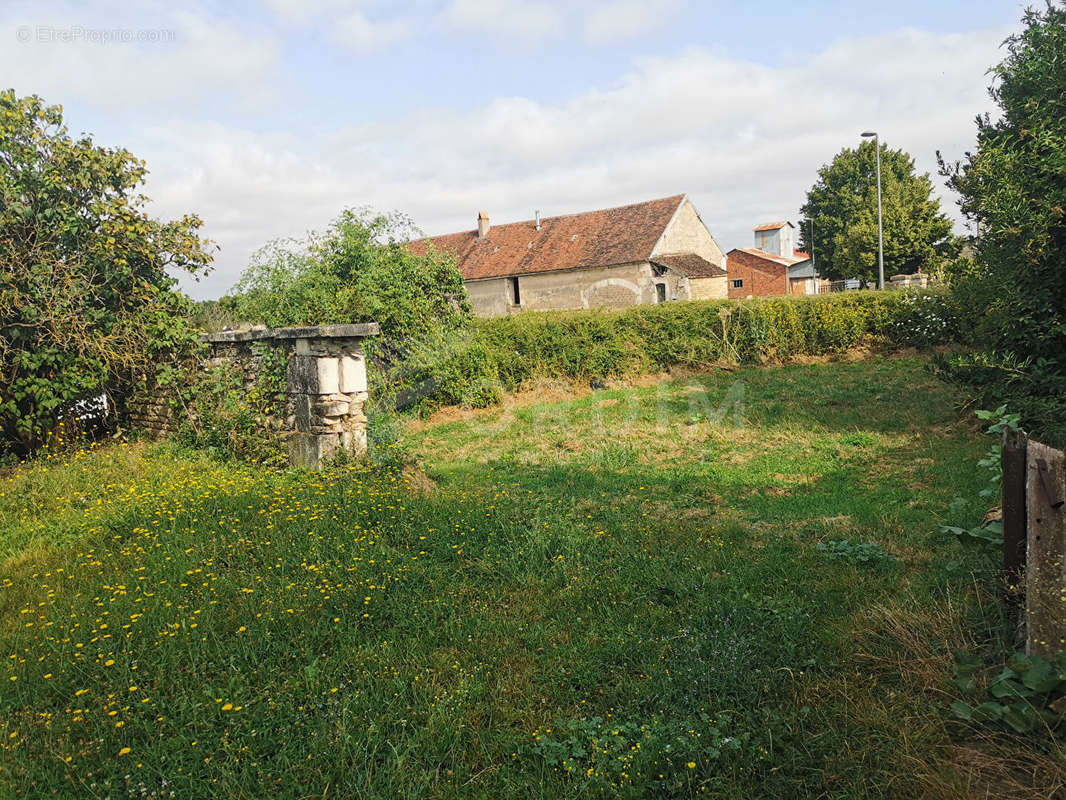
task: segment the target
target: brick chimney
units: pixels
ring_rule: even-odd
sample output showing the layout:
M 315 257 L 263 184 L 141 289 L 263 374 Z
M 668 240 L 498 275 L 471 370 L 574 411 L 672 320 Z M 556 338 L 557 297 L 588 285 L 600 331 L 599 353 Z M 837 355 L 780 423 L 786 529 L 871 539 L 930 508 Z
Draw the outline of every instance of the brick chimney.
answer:
M 489 218 L 486 212 L 480 211 L 478 217 L 477 225 L 478 231 L 478 239 L 480 240 L 486 237 L 490 229 L 490 225 Z

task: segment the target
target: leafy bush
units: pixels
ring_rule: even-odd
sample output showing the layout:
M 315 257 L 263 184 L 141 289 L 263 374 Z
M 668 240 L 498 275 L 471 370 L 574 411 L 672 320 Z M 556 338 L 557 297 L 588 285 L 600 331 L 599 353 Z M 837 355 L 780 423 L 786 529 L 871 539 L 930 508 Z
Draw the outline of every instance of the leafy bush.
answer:
M 985 351 L 968 363 L 954 363 L 945 371 L 975 389 L 986 404 L 1006 402 L 1020 413 L 1028 429 L 1043 439 L 1066 447 L 1066 278 L 1066 180 L 1066 59 L 1066 5 L 1060 0 L 1049 0 L 1044 7 L 1025 10 L 1022 30 L 1005 41 L 1006 58 L 990 70 L 994 77 L 989 93 L 1002 112 L 994 118 L 986 115 L 977 119 L 977 147 L 960 162 L 941 161 L 941 172 L 961 198 L 960 208 L 979 234 L 975 240 L 974 262 L 960 264 L 960 273 L 953 277 L 953 291 L 972 318 L 975 343 Z
M 275 240 L 256 252 L 231 297 L 224 298 L 220 306 L 241 319 L 274 327 L 372 321 L 380 323 L 384 341 L 394 347 L 414 332 L 439 325 L 454 326 L 470 316 L 470 308 L 462 278 L 450 255 L 430 251 L 426 256 L 415 256 L 406 245 L 414 230 L 411 221 L 404 216 L 376 214 L 368 210 L 345 209 L 324 232 L 311 232 L 305 240 Z
M 144 369 L 195 346 L 196 338 L 187 322 L 188 301 L 173 292 L 174 281 L 167 269 L 202 272 L 211 261 L 205 243 L 195 234 L 201 223 L 194 215 L 168 222 L 153 221 L 145 212 L 147 198 L 138 192 L 148 169 L 127 150 L 98 147 L 87 135 L 75 140 L 68 135 L 59 106 L 46 106 L 38 96 L 19 98 L 8 89 L 0 93 L 0 283 L 0 450 L 26 452 L 37 448 L 63 420 L 73 423 L 83 416 L 82 407 L 105 393 L 119 402 Z
M 951 297 L 945 292 L 856 292 L 816 297 L 760 299 L 739 302 L 711 301 L 642 306 L 619 312 L 590 311 L 533 313 L 472 321 L 441 336 L 425 336 L 382 373 L 380 392 L 399 385 L 400 405 L 428 408 L 457 402 L 481 407 L 498 402 L 503 390 L 513 390 L 536 378 L 591 380 L 679 367 L 700 368 L 726 363 L 760 363 L 768 360 L 839 352 L 867 342 L 926 346 L 958 340 L 959 321 Z
M 1044 9 L 1031 8 L 1024 13 L 1024 28 L 1005 42 L 1006 58 L 990 70 L 995 79 L 989 93 L 1001 110 L 994 120 L 987 115 L 977 119 L 977 148 L 960 163 L 941 163 L 942 172 L 961 197 L 960 208 L 980 233 L 976 241 L 976 270 L 969 280 L 972 290 L 986 301 L 978 307 L 987 346 L 997 351 L 1061 361 L 1066 350 L 1066 263 L 1062 257 L 1066 242 L 1066 180 L 1066 61 L 1061 57 L 1066 47 L 1066 5 L 1060 0 L 1050 0 Z

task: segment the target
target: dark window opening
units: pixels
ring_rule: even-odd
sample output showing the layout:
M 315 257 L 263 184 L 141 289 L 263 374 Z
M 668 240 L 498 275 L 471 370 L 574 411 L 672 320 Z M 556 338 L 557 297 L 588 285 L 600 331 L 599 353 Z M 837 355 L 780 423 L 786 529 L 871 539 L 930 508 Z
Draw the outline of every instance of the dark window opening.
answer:
M 510 278 L 511 286 L 512 301 L 513 305 L 521 305 L 521 300 L 519 284 L 519 278 L 517 277 Z
M 658 283 L 656 286 L 657 302 L 662 303 L 666 302 L 666 285 L 662 283 Z
M 736 279 L 732 281 L 732 288 L 743 288 L 743 279 Z

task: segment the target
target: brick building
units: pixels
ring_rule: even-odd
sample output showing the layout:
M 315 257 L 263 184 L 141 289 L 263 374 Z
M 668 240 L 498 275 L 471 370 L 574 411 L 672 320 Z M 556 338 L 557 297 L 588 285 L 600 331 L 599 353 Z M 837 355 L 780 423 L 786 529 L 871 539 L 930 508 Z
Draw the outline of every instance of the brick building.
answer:
M 527 310 L 614 308 L 681 300 L 727 297 L 725 255 L 685 194 L 671 197 L 609 209 L 567 215 L 492 226 L 486 213 L 478 214 L 477 229 L 412 241 L 409 245 L 413 252 L 424 253 L 429 246 L 454 254 L 476 313 L 481 316 L 500 316 Z
M 727 255 L 728 297 L 732 299 L 765 296 L 778 296 L 790 294 L 817 294 L 821 290 L 823 282 L 816 272 L 808 254 L 794 248 L 794 226 L 788 222 L 777 222 L 757 226 L 754 230 L 756 247 L 732 249 Z

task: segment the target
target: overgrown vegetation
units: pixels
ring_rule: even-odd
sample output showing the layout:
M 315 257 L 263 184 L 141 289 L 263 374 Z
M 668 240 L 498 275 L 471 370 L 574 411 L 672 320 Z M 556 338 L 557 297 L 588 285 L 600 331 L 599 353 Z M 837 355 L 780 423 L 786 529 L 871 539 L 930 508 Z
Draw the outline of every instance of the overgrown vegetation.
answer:
M 911 358 L 720 371 L 633 388 L 615 388 L 479 411 L 447 412 L 405 434 L 398 443 L 426 464 L 427 473 L 349 466 L 314 475 L 218 463 L 172 444 L 115 446 L 39 460 L 3 473 L 0 485 L 0 652 L 0 788 L 10 796 L 124 796 L 175 791 L 176 796 L 567 797 L 958 796 L 977 787 L 1023 786 L 1050 796 L 1065 785 L 1061 755 L 953 720 L 942 698 L 950 688 L 952 652 L 982 642 L 990 652 L 1008 652 L 998 609 L 970 579 L 995 565 L 934 531 L 954 496 L 976 494 L 985 480 L 971 468 L 986 443 L 952 411 L 953 393 Z M 862 562 L 875 544 L 895 561 L 888 569 Z
M 420 405 L 424 410 L 457 403 L 483 408 L 499 402 L 503 392 L 517 389 L 536 379 L 590 380 L 682 368 L 696 369 L 723 364 L 748 364 L 835 353 L 866 344 L 927 347 L 950 343 L 964 336 L 964 318 L 948 292 L 855 292 L 817 297 L 779 298 L 739 302 L 713 301 L 644 306 L 620 312 L 574 312 L 530 313 L 475 322 L 449 336 L 426 340 L 425 346 L 411 349 L 406 360 L 379 374 L 380 387 L 398 389 L 400 405 Z
M 1008 411 L 1005 404 L 992 411 L 980 410 L 976 411 L 977 418 L 988 425 L 986 433 L 995 438 L 995 443 L 976 464 L 986 476 L 986 484 L 978 494 L 986 508 L 978 509 L 981 522 L 967 527 L 952 525 L 941 525 L 942 532 L 955 536 L 964 546 L 977 547 L 986 550 L 991 556 L 1002 556 L 1004 537 L 1002 520 L 998 513 L 987 514 L 985 509 L 992 506 L 997 513 L 1002 493 L 1002 482 L 1003 478 L 1001 458 L 1003 433 L 1008 428 L 1018 429 L 1020 415 Z M 956 497 L 950 506 L 953 514 L 960 515 L 968 511 L 973 515 L 972 501 L 964 497 Z
M 288 361 L 288 350 L 257 342 L 250 346 L 259 366 L 254 380 L 250 380 L 238 363 L 232 362 L 215 365 L 190 364 L 170 385 L 169 402 L 175 420 L 177 440 L 185 445 L 202 449 L 217 458 L 236 459 L 272 466 L 281 466 L 289 457 L 279 432 L 286 419 L 286 372 Z
M 91 413 L 101 411 L 100 394 L 119 402 L 146 369 L 195 344 L 195 336 L 186 321 L 188 301 L 173 291 L 174 281 L 167 270 L 203 273 L 210 261 L 207 244 L 196 235 L 201 220 L 191 215 L 165 223 L 150 218 L 144 211 L 148 199 L 138 191 L 148 170 L 127 150 L 99 147 L 88 137 L 70 138 L 60 109 L 35 96 L 20 98 L 11 90 L 0 91 L 0 452 L 29 453 L 47 439 L 62 421 L 69 434 Z
M 258 251 L 230 297 L 221 304 L 241 319 L 274 327 L 374 321 L 380 324 L 384 341 L 398 348 L 406 338 L 429 331 L 453 328 L 470 316 L 470 307 L 463 281 L 451 255 L 431 251 L 424 256 L 415 256 L 405 244 L 417 232 L 410 220 L 399 214 L 379 214 L 366 210 L 345 209 L 324 232 L 311 232 L 305 240 L 275 240 Z
M 1007 57 L 991 70 L 995 80 L 989 92 L 1002 112 L 994 122 L 987 116 L 977 119 L 977 148 L 960 163 L 941 162 L 950 187 L 961 195 L 960 207 L 977 230 L 975 262 L 969 274 L 957 282 L 959 298 L 976 313 L 977 342 L 984 352 L 968 360 L 951 363 L 946 374 L 968 382 L 988 405 L 1006 401 L 1023 416 L 1024 427 L 1060 446 L 1066 446 L 1066 275 L 1066 87 L 1066 6 L 1059 0 L 1051 0 L 1041 9 L 1026 10 L 1022 32 L 1006 40 Z

